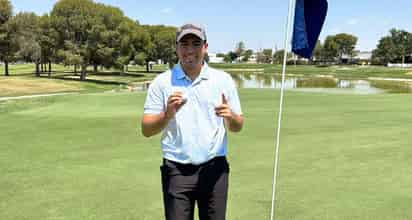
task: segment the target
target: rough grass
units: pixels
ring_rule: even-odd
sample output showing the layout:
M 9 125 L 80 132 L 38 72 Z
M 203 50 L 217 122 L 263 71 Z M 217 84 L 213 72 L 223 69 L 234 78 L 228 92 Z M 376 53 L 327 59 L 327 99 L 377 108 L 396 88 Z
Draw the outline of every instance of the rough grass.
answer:
M 29 94 L 44 93 L 52 93 L 72 91 L 79 91 L 83 89 L 80 85 L 73 83 L 62 83 L 62 82 L 44 79 L 24 78 L 0 78 L 0 96 L 13 96 Z
M 50 77 L 48 77 L 48 73 L 42 73 L 40 77 L 34 77 L 34 64 L 18 64 L 16 65 L 10 65 L 10 77 L 5 77 L 4 75 L 0 75 L 0 97 L 27 95 L 38 94 L 80 91 L 83 92 L 93 92 L 106 91 L 115 89 L 118 90 L 127 89 L 128 85 L 132 87 L 139 83 L 153 79 L 156 75 L 157 72 L 147 73 L 141 67 L 137 66 L 133 68 L 130 68 L 132 72 L 124 73 L 119 72 L 118 70 L 110 69 L 101 70 L 97 73 L 92 72 L 92 68 L 90 66 L 88 70 L 89 71 L 86 82 L 81 82 L 78 74 L 73 73 L 73 67 L 66 67 L 62 65 L 53 65 Z M 153 68 L 157 70 L 166 67 L 163 65 L 155 65 Z M 3 70 L 4 69 L 0 69 L 1 74 Z M 141 72 L 138 68 L 142 69 Z

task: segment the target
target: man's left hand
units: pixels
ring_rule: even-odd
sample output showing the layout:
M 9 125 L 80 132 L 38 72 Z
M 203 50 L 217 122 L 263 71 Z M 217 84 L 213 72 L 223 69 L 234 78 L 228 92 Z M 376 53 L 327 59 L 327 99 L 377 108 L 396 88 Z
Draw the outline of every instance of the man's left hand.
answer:
M 216 115 L 224 118 L 230 120 L 233 118 L 233 114 L 228 103 L 226 98 L 224 94 L 222 92 L 222 104 L 221 104 L 215 108 Z
M 238 132 L 242 129 L 243 123 L 243 118 L 241 115 L 237 115 L 233 113 L 224 94 L 222 94 L 222 104 L 216 107 L 215 108 L 216 115 L 220 117 L 223 117 L 225 122 L 226 126 L 228 126 L 229 130 L 234 132 Z

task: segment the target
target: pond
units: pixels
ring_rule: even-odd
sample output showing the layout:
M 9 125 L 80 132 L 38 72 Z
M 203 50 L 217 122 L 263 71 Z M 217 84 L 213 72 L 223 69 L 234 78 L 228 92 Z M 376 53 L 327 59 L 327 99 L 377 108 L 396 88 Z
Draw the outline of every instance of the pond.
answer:
M 358 79 L 341 79 L 330 76 L 323 77 L 286 77 L 285 82 L 285 89 L 302 91 L 315 92 L 343 93 L 366 94 L 391 93 L 412 93 L 412 80 L 398 79 L 380 78 Z M 279 76 L 260 74 L 240 74 L 231 74 L 236 83 L 239 88 L 270 88 L 281 89 L 281 77 Z
M 371 94 L 388 93 L 412 93 L 412 79 L 373 78 L 363 79 L 342 79 L 329 76 L 324 76 L 320 77 L 287 77 L 285 80 L 285 89 L 292 90 L 312 92 L 335 93 Z M 237 73 L 231 75 L 239 88 L 260 88 L 264 89 L 266 88 L 281 89 L 281 77 L 272 75 L 260 74 L 241 74 Z M 130 85 L 129 90 L 134 91 L 146 91 L 151 81 L 144 81 L 146 82 L 141 82 L 134 85 Z

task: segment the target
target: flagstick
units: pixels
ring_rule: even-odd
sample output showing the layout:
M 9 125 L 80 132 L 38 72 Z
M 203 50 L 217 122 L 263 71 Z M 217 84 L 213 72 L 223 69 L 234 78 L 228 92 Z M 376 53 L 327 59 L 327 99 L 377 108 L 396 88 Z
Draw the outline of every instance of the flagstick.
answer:
M 278 118 L 278 125 L 276 143 L 274 172 L 273 174 L 272 195 L 271 220 L 274 220 L 275 209 L 276 191 L 276 183 L 278 171 L 279 150 L 280 136 L 281 125 L 282 115 L 283 102 L 284 90 L 285 79 L 286 65 L 288 49 L 289 39 L 290 26 L 292 14 L 292 8 L 294 0 L 290 0 L 289 2 L 288 15 L 286 26 L 285 40 L 284 45 L 284 54 L 283 63 L 282 78 L 281 89 L 280 100 Z

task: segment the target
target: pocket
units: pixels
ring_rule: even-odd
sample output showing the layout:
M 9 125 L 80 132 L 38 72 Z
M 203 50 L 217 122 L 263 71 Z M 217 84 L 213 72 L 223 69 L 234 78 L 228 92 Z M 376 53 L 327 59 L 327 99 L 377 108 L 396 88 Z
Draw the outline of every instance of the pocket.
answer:
M 226 159 L 225 161 L 225 165 L 227 173 L 231 172 L 230 171 L 230 165 L 228 161 Z
M 181 173 L 184 172 L 184 169 L 179 165 L 174 162 L 168 160 L 164 160 L 164 162 L 162 166 L 161 165 L 161 169 L 164 174 L 164 175 L 168 176 L 169 179 L 171 175 L 172 176 L 183 174 Z
M 230 165 L 226 158 L 227 157 L 223 157 L 218 163 L 221 168 L 220 169 L 224 172 L 229 173 L 230 169 Z
M 160 166 L 161 178 L 162 188 L 163 192 L 167 191 L 167 190 L 169 183 L 169 177 L 168 170 L 167 166 L 163 165 Z
M 162 166 L 161 164 L 160 169 L 162 180 L 166 177 L 168 173 L 168 169 L 167 166 L 163 165 Z
M 160 170 L 162 174 L 164 173 L 167 168 L 164 164 L 160 166 Z

